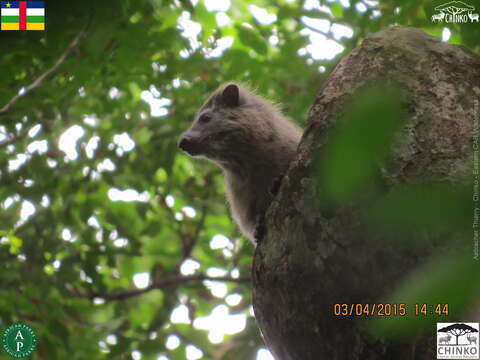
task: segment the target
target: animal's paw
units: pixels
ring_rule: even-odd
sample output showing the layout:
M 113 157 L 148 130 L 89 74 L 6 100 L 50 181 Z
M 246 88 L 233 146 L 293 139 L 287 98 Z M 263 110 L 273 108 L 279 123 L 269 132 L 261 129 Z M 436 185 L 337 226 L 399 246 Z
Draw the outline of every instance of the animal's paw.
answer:
M 256 222 L 256 226 L 254 234 L 254 237 L 257 244 L 265 237 L 266 233 L 266 227 L 265 214 L 261 213 L 263 214 L 257 215 Z
M 270 192 L 272 196 L 276 196 L 280 188 L 281 183 L 284 176 L 285 175 L 281 175 L 274 178 L 270 188 Z

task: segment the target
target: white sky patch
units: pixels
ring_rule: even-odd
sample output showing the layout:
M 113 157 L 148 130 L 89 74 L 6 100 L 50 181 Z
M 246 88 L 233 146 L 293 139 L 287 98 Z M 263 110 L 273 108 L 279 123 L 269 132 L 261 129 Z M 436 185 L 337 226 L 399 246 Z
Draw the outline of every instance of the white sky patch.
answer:
M 21 153 L 19 154 L 17 154 L 16 158 L 8 161 L 8 171 L 10 172 L 18 170 L 20 167 L 26 163 L 29 157 L 28 158 L 27 154 Z
M 165 199 L 165 201 L 168 207 L 170 207 L 170 208 L 174 206 L 175 202 L 175 200 L 173 196 L 171 195 L 167 195 Z
M 331 27 L 331 30 L 333 34 L 335 39 L 339 39 L 343 37 L 350 38 L 353 36 L 353 31 L 350 27 L 343 25 L 334 23 Z
M 190 323 L 189 312 L 188 307 L 185 305 L 180 305 L 174 309 L 171 314 L 170 319 L 172 323 L 177 323 L 188 324 Z
M 149 192 L 145 191 L 141 193 L 133 189 L 120 190 L 115 188 L 111 188 L 108 192 L 108 197 L 109 197 L 111 201 L 119 201 L 130 202 L 134 201 L 147 202 L 150 198 Z
M 152 64 L 152 68 L 154 72 L 165 72 L 167 68 L 167 65 L 161 64 L 160 64 L 157 62 L 153 62 Z
M 103 341 L 99 341 L 98 344 L 102 352 L 107 353 L 109 352 L 109 350 L 106 343 Z
M 207 55 L 206 54 L 206 58 L 213 58 L 221 56 L 223 52 L 231 47 L 234 41 L 233 37 L 227 36 L 228 37 L 223 37 L 217 40 L 216 43 L 217 47 L 209 51 Z
M 305 24 L 311 27 L 319 30 L 323 32 L 328 33 L 330 29 L 330 21 L 325 19 L 318 19 L 310 18 L 305 16 L 301 16 L 301 21 Z M 305 29 L 300 31 L 304 34 L 308 34 L 312 33 L 312 31 L 308 29 Z
M 73 242 L 74 240 L 71 230 L 68 228 L 64 228 L 66 229 L 63 229 L 61 236 L 63 240 L 69 242 Z
M 443 42 L 447 42 L 450 39 L 451 35 L 451 31 L 447 28 L 443 28 L 442 35 L 442 40 Z
M 106 338 L 106 342 L 111 345 L 116 345 L 117 343 L 117 336 L 113 334 L 108 334 Z
M 256 360 L 275 360 L 271 353 L 266 348 L 262 348 L 258 350 Z
M 9 144 L 11 145 L 7 145 L 5 152 L 5 153 L 9 154 L 13 154 L 15 150 L 15 145 L 13 144 Z
M 212 295 L 218 298 L 223 298 L 227 295 L 228 291 L 227 285 L 225 283 L 221 282 L 207 280 L 203 282 L 204 284 L 209 290 Z
M 147 288 L 149 284 L 150 280 L 150 275 L 148 272 L 144 272 L 142 273 L 138 273 L 133 275 L 133 281 L 136 287 L 142 289 Z
M 195 274 L 196 271 L 200 268 L 200 264 L 199 262 L 192 259 L 186 259 L 182 264 L 180 268 L 180 271 L 182 275 L 187 276 Z
M 237 306 L 242 300 L 242 296 L 239 294 L 229 294 L 225 299 L 226 303 L 230 306 Z
M 357 3 L 355 7 L 356 7 L 357 12 L 362 13 L 366 12 L 367 10 L 367 6 L 363 3 Z
M 321 11 L 330 15 L 332 15 L 332 13 L 329 7 L 325 5 L 320 5 L 319 1 L 317 0 L 306 0 L 304 5 L 304 9 L 307 10 L 317 10 Z
M 7 140 L 7 132 L 5 127 L 4 126 L 0 126 L 0 143 L 4 141 L 6 138 Z
M 178 336 L 174 335 L 170 335 L 167 339 L 166 344 L 167 349 L 172 350 L 177 349 L 180 344 L 180 340 Z
M 239 269 L 236 268 L 234 269 L 230 272 L 230 274 L 232 277 L 233 278 L 238 279 L 240 275 L 240 273 Z
M 246 321 L 246 316 L 243 314 L 239 314 L 231 315 L 227 306 L 222 304 L 215 307 L 210 315 L 205 317 L 199 317 L 194 320 L 194 327 L 197 329 L 209 331 L 209 338 L 210 342 L 217 343 L 222 342 L 224 335 L 232 335 L 240 332 L 245 329 Z
M 84 271 L 85 270 L 80 270 L 79 275 L 81 279 L 82 280 L 88 283 L 93 283 L 93 280 L 88 276 L 86 274 Z
M 143 357 L 142 356 L 141 352 L 137 350 L 133 350 L 131 353 L 132 359 L 135 360 L 139 360 Z
M 83 122 L 84 124 L 89 126 L 94 127 L 98 125 L 99 119 L 94 115 L 86 115 L 85 117 L 84 115 Z
M 275 14 L 271 14 L 265 9 L 254 5 L 250 5 L 249 8 L 252 14 L 255 18 L 258 21 L 262 24 L 266 24 L 268 25 L 274 23 L 277 19 L 276 15 Z
M 223 27 L 230 24 L 231 22 L 231 20 L 229 16 L 224 12 L 218 12 L 216 15 L 216 20 L 217 24 L 219 27 Z
M 50 199 L 48 195 L 43 195 L 41 200 L 40 205 L 44 207 L 48 207 L 50 204 Z
M 176 212 L 175 215 L 175 219 L 178 221 L 183 221 L 184 217 L 183 213 L 179 212 Z
M 233 252 L 231 250 L 227 249 L 223 249 L 222 252 L 223 256 L 228 259 L 232 257 L 233 256 Z
M 22 204 L 20 212 L 20 216 L 21 220 L 25 221 L 31 216 L 35 213 L 35 206 L 29 201 L 26 200 L 22 202 Z
M 230 0 L 204 0 L 205 7 L 206 7 L 208 11 L 217 11 L 226 12 L 230 7 Z
M 279 43 L 279 39 L 278 36 L 274 35 L 273 35 L 269 37 L 268 41 L 270 45 L 275 46 Z
M 113 136 L 113 142 L 123 150 L 123 151 L 128 152 L 134 149 L 135 147 L 135 143 L 128 133 L 124 132 L 125 133 L 118 134 Z
M 195 346 L 190 344 L 191 345 L 187 345 L 185 350 L 186 352 L 186 356 L 188 360 L 197 360 L 203 357 L 203 353 L 199 348 Z
M 179 88 L 181 85 L 181 80 L 178 78 L 176 78 L 172 80 L 172 84 L 174 88 Z
M 73 125 L 61 134 L 59 141 L 59 149 L 63 151 L 66 155 L 69 160 L 76 160 L 78 157 L 78 153 L 76 149 L 77 141 L 85 135 L 85 130 L 81 126 L 77 125 Z
M 112 99 L 117 99 L 121 97 L 122 95 L 122 94 L 118 88 L 114 87 L 113 87 L 109 89 L 109 97 Z
M 227 274 L 227 270 L 220 268 L 215 267 L 211 267 L 207 269 L 207 275 L 213 277 L 219 277 L 224 276 Z
M 229 249 L 233 249 L 233 244 L 228 237 L 225 236 L 221 234 L 216 234 L 218 235 L 213 236 L 210 242 L 210 248 L 215 250 L 216 249 L 222 249 L 226 248 Z
M 34 141 L 27 146 L 27 150 L 29 154 L 33 154 L 36 152 L 41 155 L 42 154 L 46 153 L 48 150 L 48 141 L 46 140 L 37 140 L 35 141 Z
M 200 33 L 202 29 L 200 24 L 191 20 L 190 12 L 184 11 L 178 19 L 178 26 L 181 31 L 182 29 L 182 36 L 189 40 L 190 46 L 193 50 L 197 49 L 200 45 L 197 38 Z M 224 1 L 219 1 L 215 0 L 215 2 L 224 3 Z M 224 11 L 226 10 L 221 10 Z
M 306 46 L 306 50 L 311 56 L 315 60 L 330 60 L 343 51 L 344 47 L 336 42 L 337 41 L 327 39 L 324 35 L 315 32 L 311 32 L 309 36 L 310 40 L 310 44 Z
M 96 297 L 93 299 L 93 303 L 96 305 L 101 305 L 105 303 L 105 299 L 97 297 Z
M 160 92 L 155 85 L 152 84 L 149 86 L 149 90 L 154 97 L 156 98 L 160 97 L 161 93 Z
M 87 220 L 87 224 L 92 227 L 98 229 L 100 229 L 100 225 L 97 218 L 93 216 L 92 216 Z
M 103 230 L 100 230 L 95 233 L 95 238 L 98 243 L 101 243 L 103 240 Z
M 108 158 L 107 158 L 97 165 L 97 168 L 98 172 L 110 171 L 111 172 L 115 170 L 116 168 L 115 164 Z
M 165 108 L 171 104 L 171 100 L 166 98 L 159 98 L 161 99 L 156 98 L 152 92 L 146 90 L 141 92 L 141 99 L 148 103 L 150 107 L 150 112 L 152 117 L 159 117 L 164 116 L 168 114 L 168 110 L 169 109 Z
M 124 238 L 118 238 L 113 241 L 114 245 L 114 246 L 119 247 L 123 247 L 128 245 L 128 240 Z
M 98 147 L 99 141 L 100 141 L 100 137 L 98 136 L 94 136 L 88 140 L 85 150 L 87 157 L 91 159 L 92 158 L 94 157 L 95 151 Z
M 39 133 L 42 127 L 42 125 L 41 124 L 37 124 L 31 128 L 28 132 L 29 137 L 33 138 L 34 137 Z
M 3 205 L 4 209 L 7 209 L 14 204 L 19 201 L 20 201 L 20 196 L 17 194 L 14 195 L 9 197 L 8 197 L 4 200 Z
M 189 57 L 190 55 L 190 54 L 189 50 L 185 49 L 182 49 L 182 51 L 181 49 L 179 53 L 180 57 L 181 57 L 185 59 Z
M 196 216 L 196 212 L 194 208 L 189 206 L 186 206 L 182 208 L 182 210 L 185 214 L 187 216 L 191 218 L 194 218 Z

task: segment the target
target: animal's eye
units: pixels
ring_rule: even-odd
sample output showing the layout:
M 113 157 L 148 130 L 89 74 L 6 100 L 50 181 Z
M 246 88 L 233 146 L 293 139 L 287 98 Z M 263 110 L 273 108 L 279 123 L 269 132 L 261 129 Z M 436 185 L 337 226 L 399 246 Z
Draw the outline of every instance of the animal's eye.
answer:
M 199 122 L 205 124 L 203 123 L 208 123 L 211 119 L 211 118 L 208 114 L 204 114 L 200 116 L 199 121 Z

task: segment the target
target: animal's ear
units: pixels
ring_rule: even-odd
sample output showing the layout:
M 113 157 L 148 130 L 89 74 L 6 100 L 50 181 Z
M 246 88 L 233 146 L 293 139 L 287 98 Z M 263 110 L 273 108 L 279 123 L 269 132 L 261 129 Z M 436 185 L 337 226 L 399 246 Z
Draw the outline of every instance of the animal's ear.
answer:
M 230 84 L 225 87 L 225 88 L 222 93 L 222 101 L 226 106 L 235 107 L 240 105 L 240 92 L 239 87 L 235 84 Z

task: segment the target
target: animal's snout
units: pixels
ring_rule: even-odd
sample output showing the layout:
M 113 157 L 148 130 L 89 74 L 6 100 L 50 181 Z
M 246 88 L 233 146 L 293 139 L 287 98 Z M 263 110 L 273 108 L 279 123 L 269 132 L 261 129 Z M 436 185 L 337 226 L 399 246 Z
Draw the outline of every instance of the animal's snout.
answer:
M 190 155 L 195 155 L 199 154 L 199 145 L 197 141 L 193 138 L 187 135 L 183 135 L 180 139 L 178 145 L 180 149 L 184 151 Z

